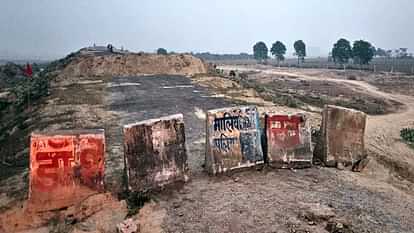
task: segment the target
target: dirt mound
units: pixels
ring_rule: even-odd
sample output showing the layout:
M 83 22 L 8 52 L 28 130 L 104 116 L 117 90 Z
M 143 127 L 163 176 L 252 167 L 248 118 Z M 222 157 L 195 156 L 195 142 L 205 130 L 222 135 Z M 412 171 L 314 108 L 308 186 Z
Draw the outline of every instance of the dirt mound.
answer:
M 140 54 L 114 55 L 116 54 L 97 56 L 79 56 L 71 61 L 63 70 L 62 75 L 67 76 L 130 76 L 151 74 L 190 75 L 202 73 L 207 73 L 207 67 L 202 60 L 190 55 L 166 55 L 144 54 L 138 53 Z

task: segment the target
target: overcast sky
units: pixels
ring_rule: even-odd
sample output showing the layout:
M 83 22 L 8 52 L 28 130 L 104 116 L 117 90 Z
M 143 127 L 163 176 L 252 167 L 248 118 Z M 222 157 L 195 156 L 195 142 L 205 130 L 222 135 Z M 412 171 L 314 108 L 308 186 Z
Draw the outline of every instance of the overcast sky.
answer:
M 153 51 L 160 46 L 177 52 L 191 51 L 198 52 L 207 51 L 215 53 L 236 53 L 245 52 L 252 53 L 252 45 L 260 39 L 269 45 L 277 40 L 284 42 L 288 48 L 288 53 L 292 54 L 292 45 L 295 40 L 302 39 L 308 46 L 310 56 L 321 56 L 326 55 L 336 40 L 343 37 L 351 41 L 362 39 L 370 41 L 375 47 L 390 48 L 407 47 L 414 51 L 414 1 L 409 0 L 253 0 L 102 0 L 0 0 L 1 11 L 0 16 L 0 57 L 11 56 L 46 58 L 56 58 L 94 43 L 104 45 L 111 43 L 117 47 L 123 46 L 131 51 Z

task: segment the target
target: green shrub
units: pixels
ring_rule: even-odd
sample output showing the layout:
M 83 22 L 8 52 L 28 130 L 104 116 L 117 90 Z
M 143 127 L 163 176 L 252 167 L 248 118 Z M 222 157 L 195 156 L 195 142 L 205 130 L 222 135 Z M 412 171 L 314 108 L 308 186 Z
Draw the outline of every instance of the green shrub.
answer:
M 403 140 L 409 143 L 414 143 L 414 129 L 412 128 L 405 128 L 400 131 L 400 135 Z
M 33 78 L 28 78 L 20 82 L 11 90 L 14 95 L 16 98 L 15 102 L 13 104 L 17 107 L 19 107 L 25 105 L 29 99 L 29 95 L 30 97 L 30 101 L 34 101 L 44 96 L 48 95 L 49 91 L 49 80 L 47 76 L 45 75 L 41 75 Z
M 0 111 L 2 111 L 2 110 L 7 108 L 8 107 L 10 103 L 9 103 L 5 101 L 0 100 Z
M 348 80 L 357 80 L 357 77 L 354 75 L 350 75 L 349 77 L 348 75 Z
M 162 48 L 158 48 L 157 50 L 157 54 L 160 55 L 167 55 L 168 53 L 166 49 Z
M 299 100 L 293 97 L 294 96 L 284 95 L 278 95 L 274 93 L 273 92 L 272 102 L 276 104 L 293 108 L 298 108 L 304 105 L 303 104 L 300 100 Z
M 126 200 L 128 207 L 128 216 L 131 216 L 137 214 L 142 207 L 143 207 L 145 203 L 150 201 L 151 200 L 151 196 L 147 193 L 143 192 L 130 192 L 132 193 L 128 193 L 128 196 Z

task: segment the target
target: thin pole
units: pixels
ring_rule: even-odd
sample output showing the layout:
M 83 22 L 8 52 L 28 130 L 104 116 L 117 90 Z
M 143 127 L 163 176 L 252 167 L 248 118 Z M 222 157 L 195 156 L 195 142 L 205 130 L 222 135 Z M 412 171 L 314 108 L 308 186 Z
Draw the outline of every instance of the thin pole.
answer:
M 28 109 L 30 113 L 30 108 L 31 110 L 30 105 L 30 89 L 31 81 L 29 76 L 29 82 L 27 94 L 28 94 Z

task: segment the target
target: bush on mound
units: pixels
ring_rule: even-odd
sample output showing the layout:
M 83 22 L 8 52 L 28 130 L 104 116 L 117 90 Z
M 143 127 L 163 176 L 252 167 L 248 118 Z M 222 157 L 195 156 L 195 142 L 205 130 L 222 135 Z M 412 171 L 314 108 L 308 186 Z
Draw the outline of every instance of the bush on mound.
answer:
M 400 135 L 403 140 L 409 143 L 414 143 L 414 129 L 412 128 L 405 128 L 400 131 Z

